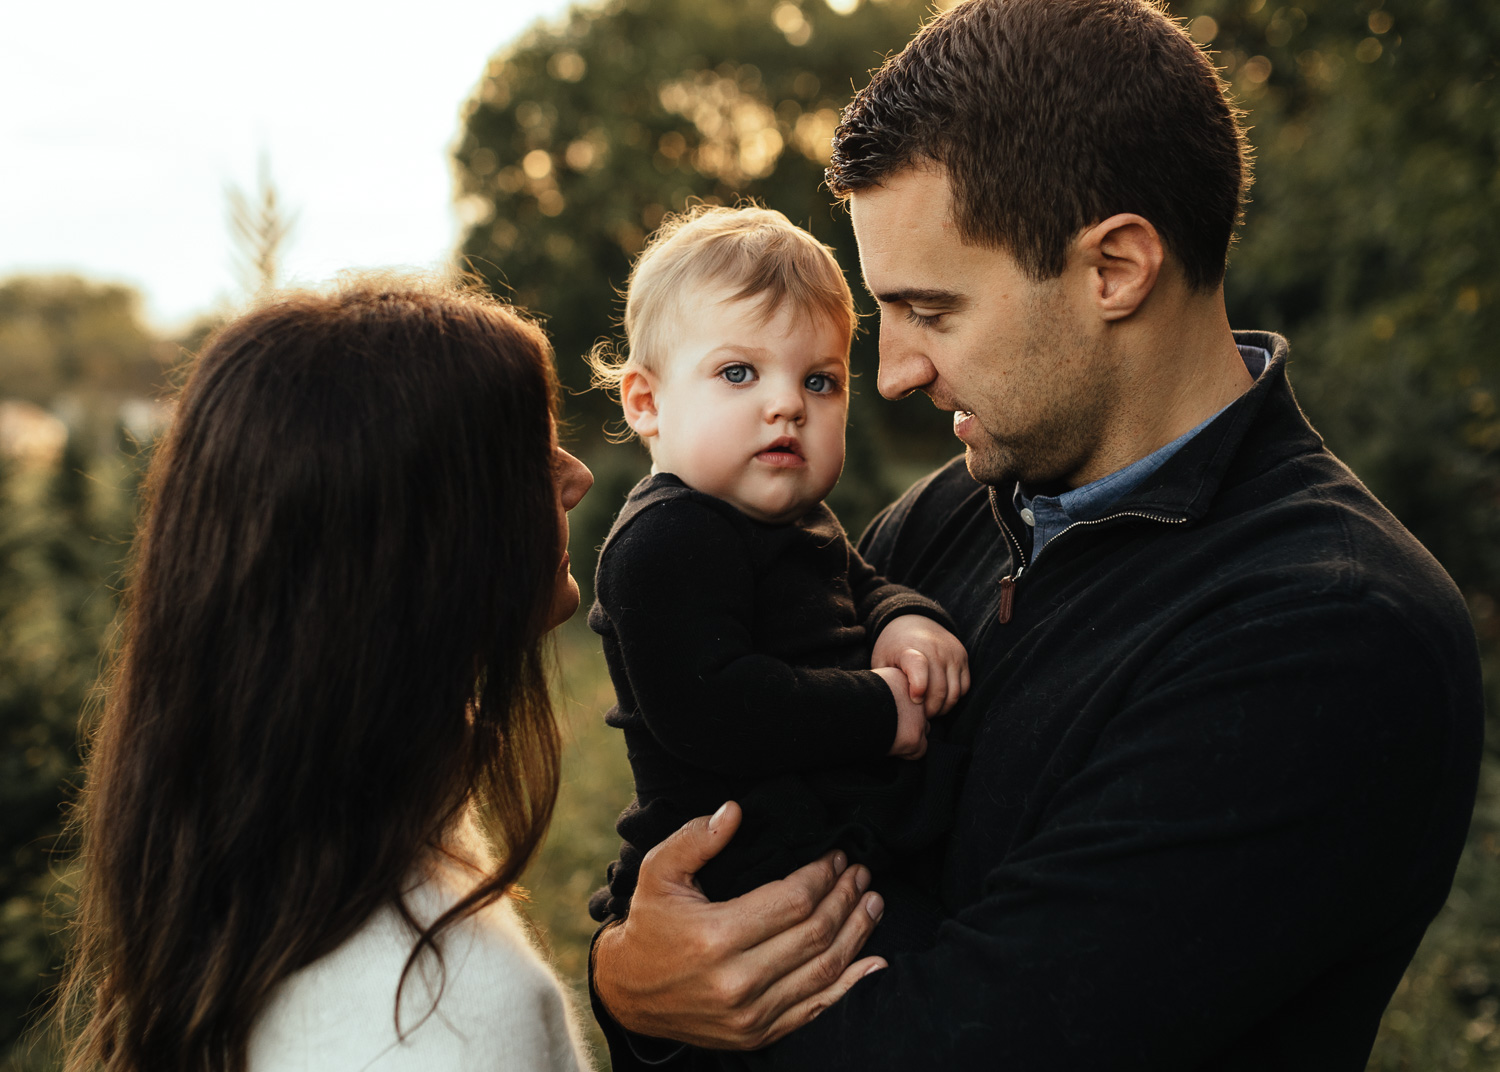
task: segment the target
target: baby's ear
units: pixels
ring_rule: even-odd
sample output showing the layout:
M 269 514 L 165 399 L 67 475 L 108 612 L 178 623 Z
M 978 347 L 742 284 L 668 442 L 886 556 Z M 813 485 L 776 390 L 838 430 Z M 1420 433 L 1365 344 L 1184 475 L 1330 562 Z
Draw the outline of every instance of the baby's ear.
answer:
M 655 436 L 658 429 L 658 417 L 656 400 L 657 378 L 651 371 L 631 366 L 625 372 L 619 388 L 625 422 L 642 440 Z

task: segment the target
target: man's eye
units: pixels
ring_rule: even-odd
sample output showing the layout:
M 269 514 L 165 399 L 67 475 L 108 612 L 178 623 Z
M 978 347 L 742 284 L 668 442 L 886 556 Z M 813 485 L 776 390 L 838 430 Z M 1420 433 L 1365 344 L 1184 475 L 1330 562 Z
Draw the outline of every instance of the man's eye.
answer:
M 720 375 L 728 382 L 732 384 L 741 384 L 749 382 L 754 378 L 754 370 L 746 365 L 731 365 L 721 370 Z
M 816 373 L 808 376 L 804 382 L 805 388 L 815 393 L 831 393 L 837 389 L 838 381 L 831 375 L 824 373 Z
M 909 309 L 906 315 L 908 322 L 920 327 L 932 327 L 941 319 L 943 314 L 925 315 L 918 313 L 914 310 Z

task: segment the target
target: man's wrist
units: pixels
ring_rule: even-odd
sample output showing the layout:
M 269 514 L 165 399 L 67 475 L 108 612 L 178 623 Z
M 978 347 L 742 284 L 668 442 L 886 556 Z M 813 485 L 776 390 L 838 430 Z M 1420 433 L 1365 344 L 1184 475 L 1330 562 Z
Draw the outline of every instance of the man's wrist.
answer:
M 688 1048 L 684 1044 L 673 1040 L 640 1034 L 624 1027 L 605 1000 L 600 988 L 598 970 L 600 946 L 608 947 L 621 939 L 619 932 L 626 920 L 622 917 L 606 921 L 595 934 L 589 953 L 589 989 L 592 1009 L 609 1046 L 613 1066 L 617 1069 L 664 1066 L 670 1063 Z
M 598 970 L 600 959 L 600 948 L 607 945 L 614 940 L 615 933 L 625 921 L 622 916 L 605 921 L 595 934 L 589 950 L 588 973 L 589 985 L 598 1005 L 614 1020 L 618 1023 L 600 984 L 600 975 Z

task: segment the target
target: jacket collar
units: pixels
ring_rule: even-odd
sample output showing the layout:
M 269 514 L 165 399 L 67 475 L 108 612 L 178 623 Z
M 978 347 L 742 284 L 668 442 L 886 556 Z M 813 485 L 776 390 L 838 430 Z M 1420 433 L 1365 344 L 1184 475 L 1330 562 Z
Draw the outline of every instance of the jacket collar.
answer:
M 1321 449 L 1322 441 L 1299 409 L 1284 372 L 1290 345 L 1279 334 L 1257 331 L 1234 331 L 1236 344 L 1262 348 L 1271 355 L 1256 382 L 1137 488 L 1122 498 L 1108 513 L 1142 513 L 1176 521 L 1196 520 L 1206 513 L 1237 459 L 1259 472 L 1287 458 Z M 991 508 L 1010 533 L 1025 531 L 1011 504 L 1011 486 L 1004 489 L 990 488 Z

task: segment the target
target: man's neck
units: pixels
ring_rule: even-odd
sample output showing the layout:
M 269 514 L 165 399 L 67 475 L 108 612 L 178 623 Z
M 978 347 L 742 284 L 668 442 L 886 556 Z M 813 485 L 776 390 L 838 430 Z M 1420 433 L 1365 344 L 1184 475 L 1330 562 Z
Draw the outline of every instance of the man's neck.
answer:
M 1189 294 L 1174 300 L 1166 297 L 1138 319 L 1117 325 L 1122 356 L 1119 415 L 1093 465 L 1069 478 L 1069 486 L 1079 487 L 1142 459 L 1206 421 L 1246 391 L 1253 381 L 1235 342 L 1219 290 L 1214 296 Z

